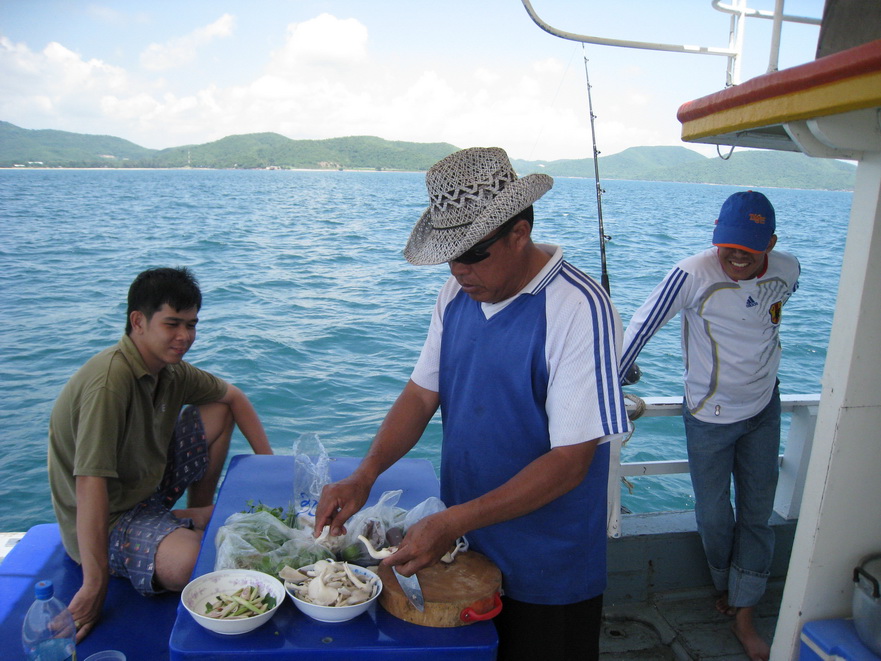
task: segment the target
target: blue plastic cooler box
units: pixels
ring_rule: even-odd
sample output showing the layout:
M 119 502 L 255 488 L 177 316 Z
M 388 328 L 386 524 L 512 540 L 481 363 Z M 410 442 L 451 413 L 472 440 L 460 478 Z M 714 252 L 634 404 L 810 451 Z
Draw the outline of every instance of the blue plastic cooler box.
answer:
M 861 642 L 851 619 L 832 619 L 807 622 L 802 628 L 799 661 L 830 661 L 831 659 L 849 661 L 881 661 L 881 657 L 877 656 Z

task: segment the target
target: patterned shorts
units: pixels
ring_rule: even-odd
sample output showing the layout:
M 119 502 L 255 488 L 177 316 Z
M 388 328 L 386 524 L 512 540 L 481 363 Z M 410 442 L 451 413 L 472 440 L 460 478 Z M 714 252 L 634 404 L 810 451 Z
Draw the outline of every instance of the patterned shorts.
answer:
M 170 533 L 180 527 L 193 528 L 192 520 L 188 518 L 180 519 L 172 514 L 171 509 L 192 482 L 197 481 L 203 476 L 209 462 L 204 427 L 197 407 L 191 406 L 184 409 L 179 416 L 169 447 L 168 460 L 162 482 L 153 495 L 124 514 L 110 531 L 109 540 L 109 554 L 110 574 L 128 578 L 139 593 L 149 596 L 163 591 L 154 584 L 155 554 L 161 541 Z

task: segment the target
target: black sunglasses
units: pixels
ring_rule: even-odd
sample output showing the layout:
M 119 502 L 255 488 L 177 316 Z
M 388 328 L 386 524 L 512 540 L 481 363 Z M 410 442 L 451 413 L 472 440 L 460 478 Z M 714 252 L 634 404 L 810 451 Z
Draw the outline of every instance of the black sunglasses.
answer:
M 519 218 L 513 218 L 503 224 L 495 235 L 476 244 L 459 256 L 449 261 L 470 265 L 487 259 L 490 255 L 488 248 L 509 233 L 516 224 Z

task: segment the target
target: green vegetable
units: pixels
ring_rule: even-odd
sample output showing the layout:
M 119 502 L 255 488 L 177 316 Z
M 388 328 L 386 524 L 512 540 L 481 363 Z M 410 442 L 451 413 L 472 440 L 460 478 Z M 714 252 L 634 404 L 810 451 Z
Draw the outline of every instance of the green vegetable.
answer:
M 205 615 L 213 618 L 220 619 L 250 617 L 264 613 L 275 606 L 277 600 L 268 593 L 263 596 L 259 596 L 259 588 L 247 586 L 240 589 L 231 595 L 221 593 L 212 601 L 206 602 Z
M 256 506 L 253 500 L 249 499 L 246 503 L 247 509 L 241 511 L 245 513 L 267 512 L 281 521 L 289 527 L 294 527 L 294 523 L 296 518 L 296 513 L 293 507 L 289 507 L 286 513 L 283 507 L 276 507 L 272 508 L 264 504 L 259 500 Z
M 340 554 L 342 560 L 348 562 L 353 562 L 359 559 L 362 554 L 362 546 L 360 542 L 348 546 L 343 549 Z

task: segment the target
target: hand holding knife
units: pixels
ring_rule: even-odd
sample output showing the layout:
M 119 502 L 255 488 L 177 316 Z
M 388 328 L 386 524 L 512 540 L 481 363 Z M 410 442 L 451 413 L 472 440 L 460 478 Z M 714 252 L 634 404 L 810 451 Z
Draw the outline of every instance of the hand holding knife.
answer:
M 424 612 L 424 597 L 416 574 L 406 577 L 399 573 L 395 566 L 391 566 L 392 570 L 404 594 L 410 603 L 415 608 L 421 612 Z M 397 547 L 388 547 L 384 549 L 376 550 L 368 539 L 362 535 L 358 535 L 358 539 L 365 545 L 370 556 L 376 559 L 383 559 L 393 554 L 397 551 Z
M 418 578 L 415 573 L 409 577 L 405 577 L 397 571 L 396 567 L 392 566 L 392 570 L 403 592 L 410 604 L 420 612 L 424 612 L 424 598 Z

